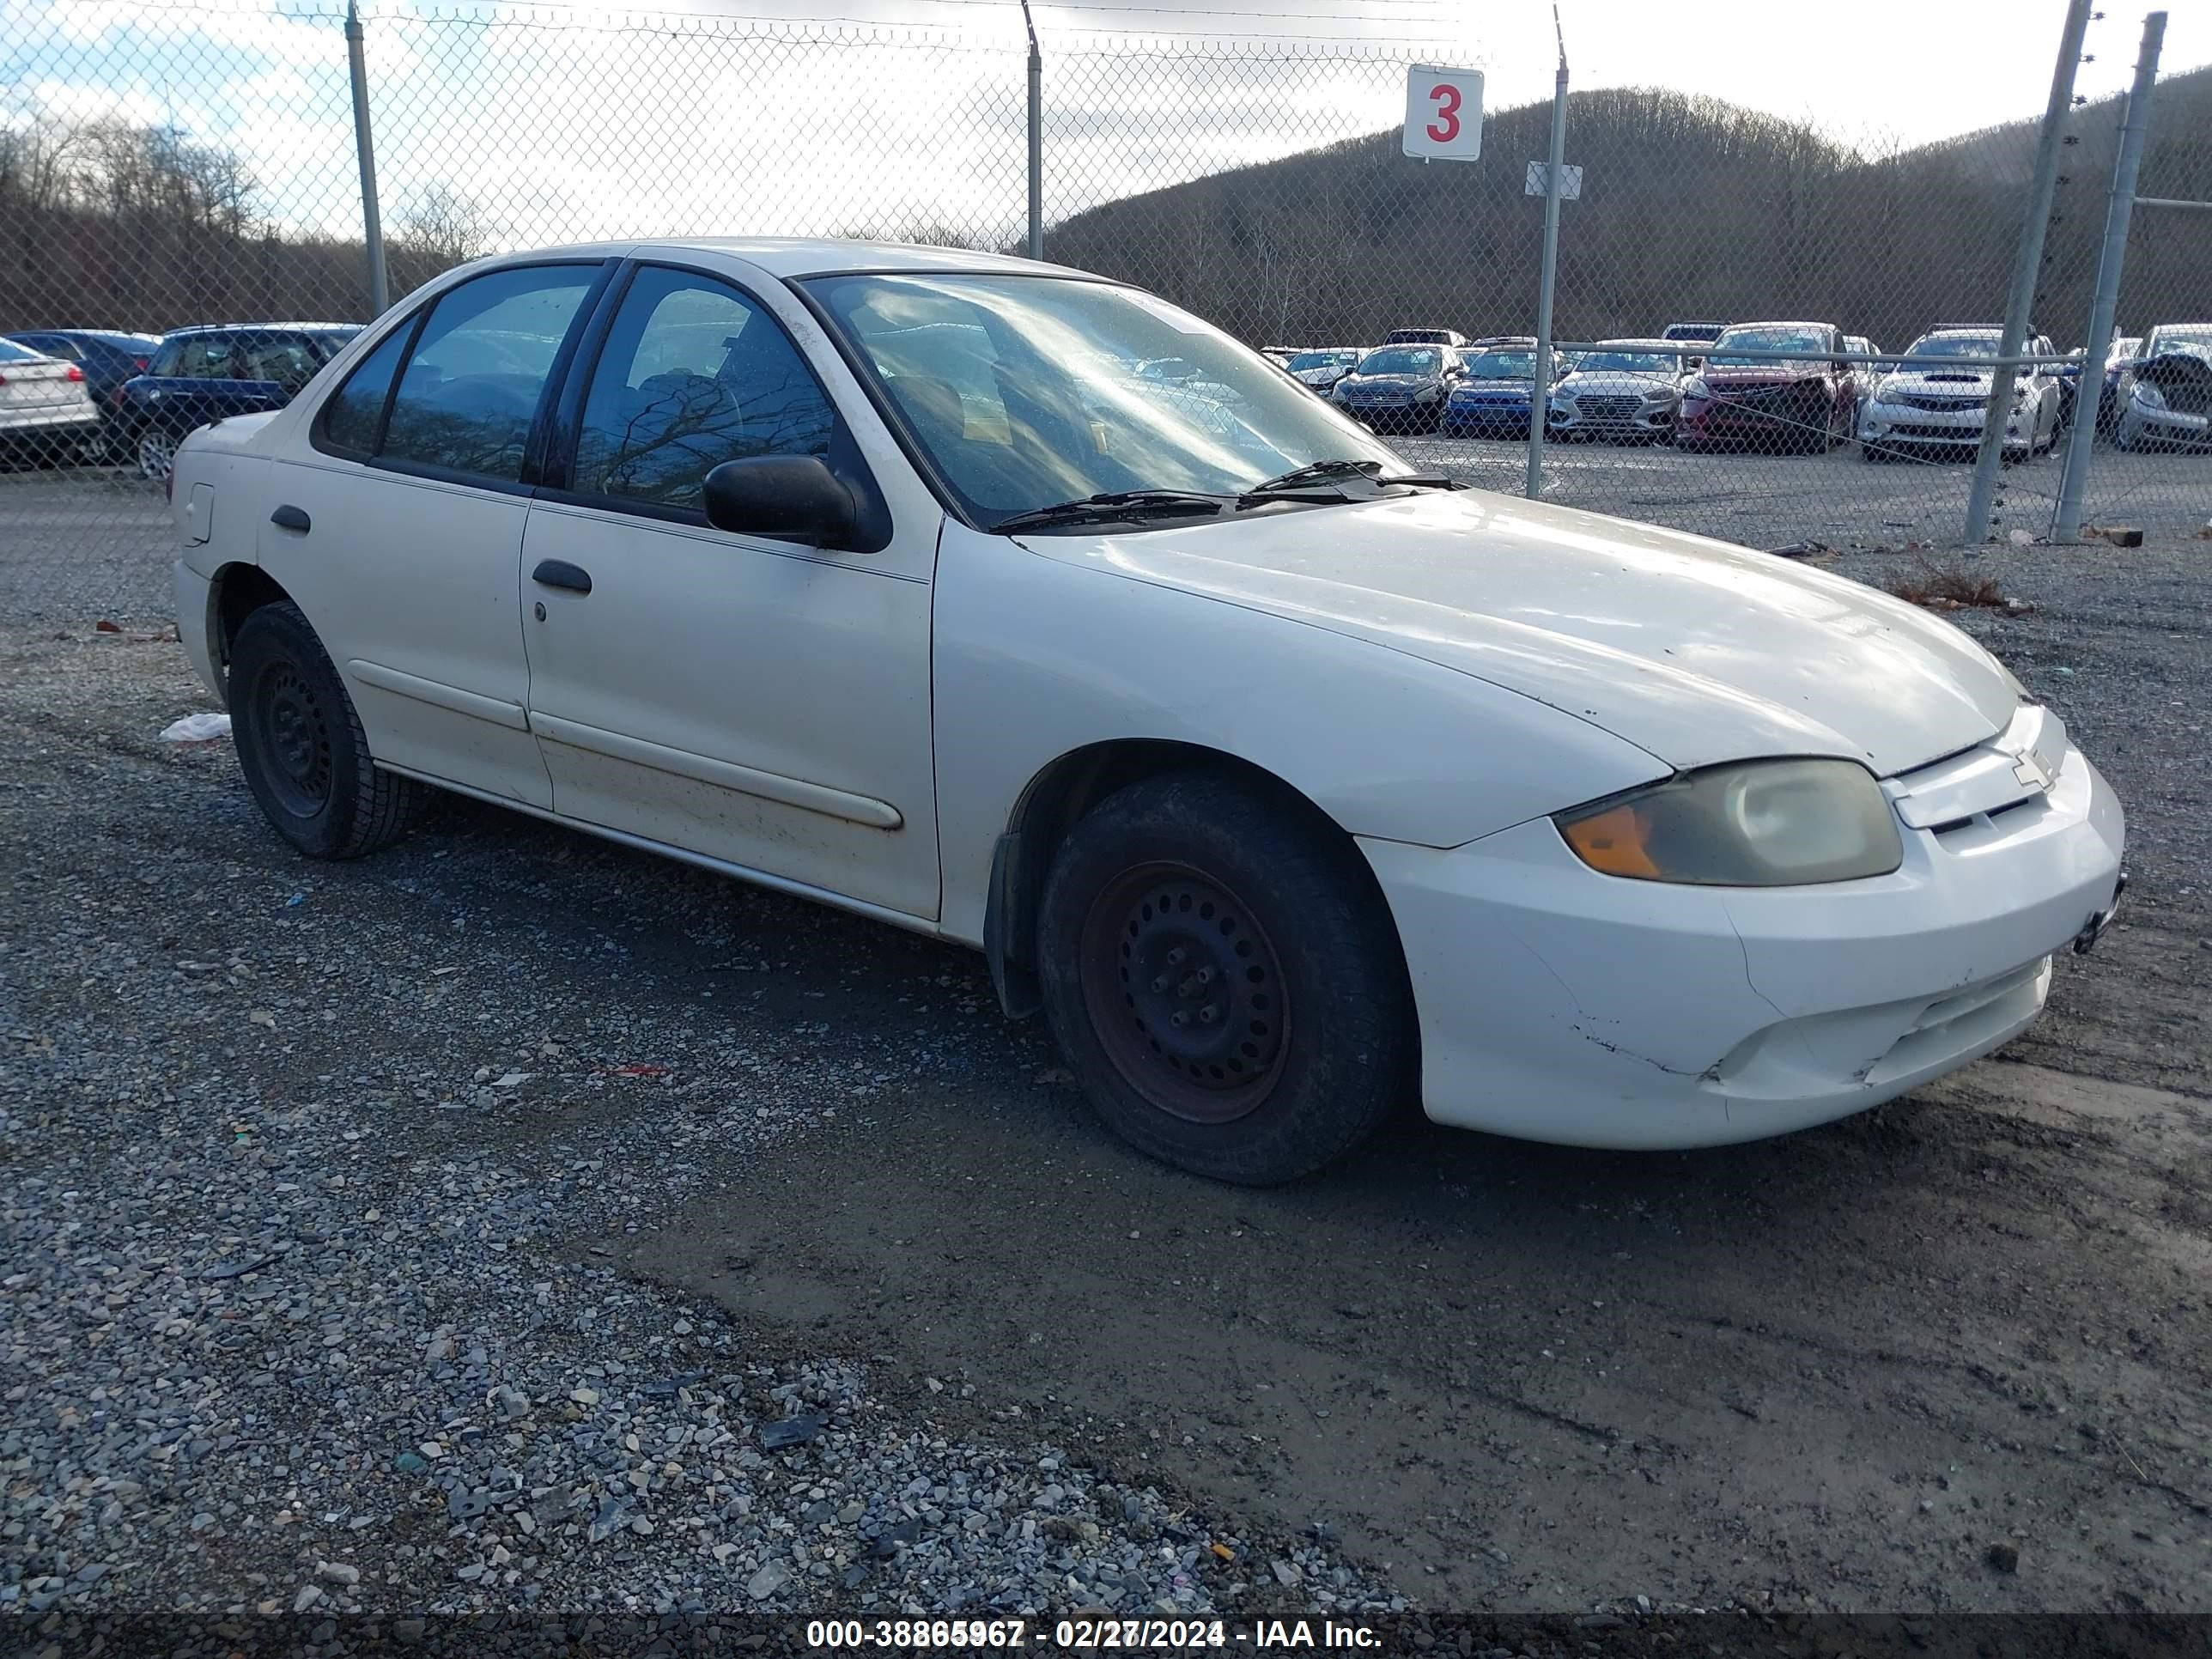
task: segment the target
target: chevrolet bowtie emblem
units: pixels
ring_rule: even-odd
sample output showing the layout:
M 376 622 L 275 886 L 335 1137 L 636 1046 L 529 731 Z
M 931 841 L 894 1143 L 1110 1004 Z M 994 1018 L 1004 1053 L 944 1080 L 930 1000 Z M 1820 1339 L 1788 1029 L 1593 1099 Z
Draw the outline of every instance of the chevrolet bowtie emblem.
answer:
M 2047 790 L 2054 781 L 2052 774 L 2037 754 L 2031 750 L 2018 757 L 2014 769 L 2016 778 L 2023 786 L 2039 790 Z

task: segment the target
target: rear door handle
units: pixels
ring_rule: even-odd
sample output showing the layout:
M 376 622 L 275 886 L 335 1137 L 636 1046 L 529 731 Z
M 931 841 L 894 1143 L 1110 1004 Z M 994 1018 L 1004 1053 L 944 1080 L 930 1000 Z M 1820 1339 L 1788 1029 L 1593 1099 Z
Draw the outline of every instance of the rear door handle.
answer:
M 563 561 L 549 559 L 540 562 L 532 572 L 532 580 L 544 586 L 567 589 L 587 595 L 592 591 L 592 580 L 588 573 L 577 565 Z
M 295 505 L 284 504 L 277 507 L 270 514 L 270 522 L 278 527 L 305 534 L 311 529 L 311 520 L 307 513 Z

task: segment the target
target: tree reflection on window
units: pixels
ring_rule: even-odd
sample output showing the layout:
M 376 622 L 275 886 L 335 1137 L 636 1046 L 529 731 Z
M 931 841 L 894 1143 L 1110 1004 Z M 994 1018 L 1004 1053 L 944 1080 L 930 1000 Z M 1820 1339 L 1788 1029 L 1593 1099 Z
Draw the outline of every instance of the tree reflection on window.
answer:
M 696 510 L 702 507 L 705 474 L 725 461 L 770 455 L 822 455 L 827 453 L 836 416 L 825 393 L 780 327 L 732 289 L 707 278 L 656 267 L 641 270 L 617 314 L 587 395 L 579 439 L 575 486 L 581 492 Z

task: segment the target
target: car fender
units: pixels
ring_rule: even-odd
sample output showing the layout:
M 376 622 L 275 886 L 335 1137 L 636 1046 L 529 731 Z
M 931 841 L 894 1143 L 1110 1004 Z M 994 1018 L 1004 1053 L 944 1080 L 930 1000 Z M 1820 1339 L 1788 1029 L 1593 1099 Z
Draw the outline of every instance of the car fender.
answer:
M 1030 787 L 1060 758 L 1108 742 L 1170 743 L 1224 754 L 1280 780 L 1352 835 L 1445 847 L 1669 774 L 1665 762 L 1586 720 L 1482 679 L 1322 625 L 1267 612 L 1096 563 L 1033 553 L 1018 540 L 947 523 L 939 552 L 933 607 L 933 695 L 943 881 L 942 932 L 966 943 L 982 945 L 994 854 Z M 1316 536 L 1329 534 L 1324 511 L 1313 515 Z

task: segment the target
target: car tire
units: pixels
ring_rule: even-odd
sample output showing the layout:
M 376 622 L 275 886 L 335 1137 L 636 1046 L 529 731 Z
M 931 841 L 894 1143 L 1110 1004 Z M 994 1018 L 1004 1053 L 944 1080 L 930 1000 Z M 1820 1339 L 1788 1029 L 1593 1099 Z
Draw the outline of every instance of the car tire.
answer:
M 288 601 L 257 608 L 240 627 L 233 644 L 227 683 L 234 744 L 248 788 L 276 832 L 308 857 L 335 860 L 362 857 L 388 846 L 403 834 L 424 794 L 422 784 L 375 768 L 361 721 L 343 683 L 302 611 Z
M 166 482 L 173 470 L 178 439 L 174 434 L 161 427 L 154 424 L 141 431 L 131 447 L 139 477 L 149 482 Z
M 1219 775 L 1188 770 L 1138 781 L 1111 795 L 1078 823 L 1057 854 L 1043 893 L 1036 945 L 1048 1018 L 1092 1105 L 1107 1125 L 1142 1152 L 1191 1172 L 1231 1183 L 1268 1186 L 1309 1174 L 1357 1146 L 1412 1096 L 1418 1074 L 1418 1033 L 1409 981 L 1386 902 L 1352 842 L 1297 801 Z

